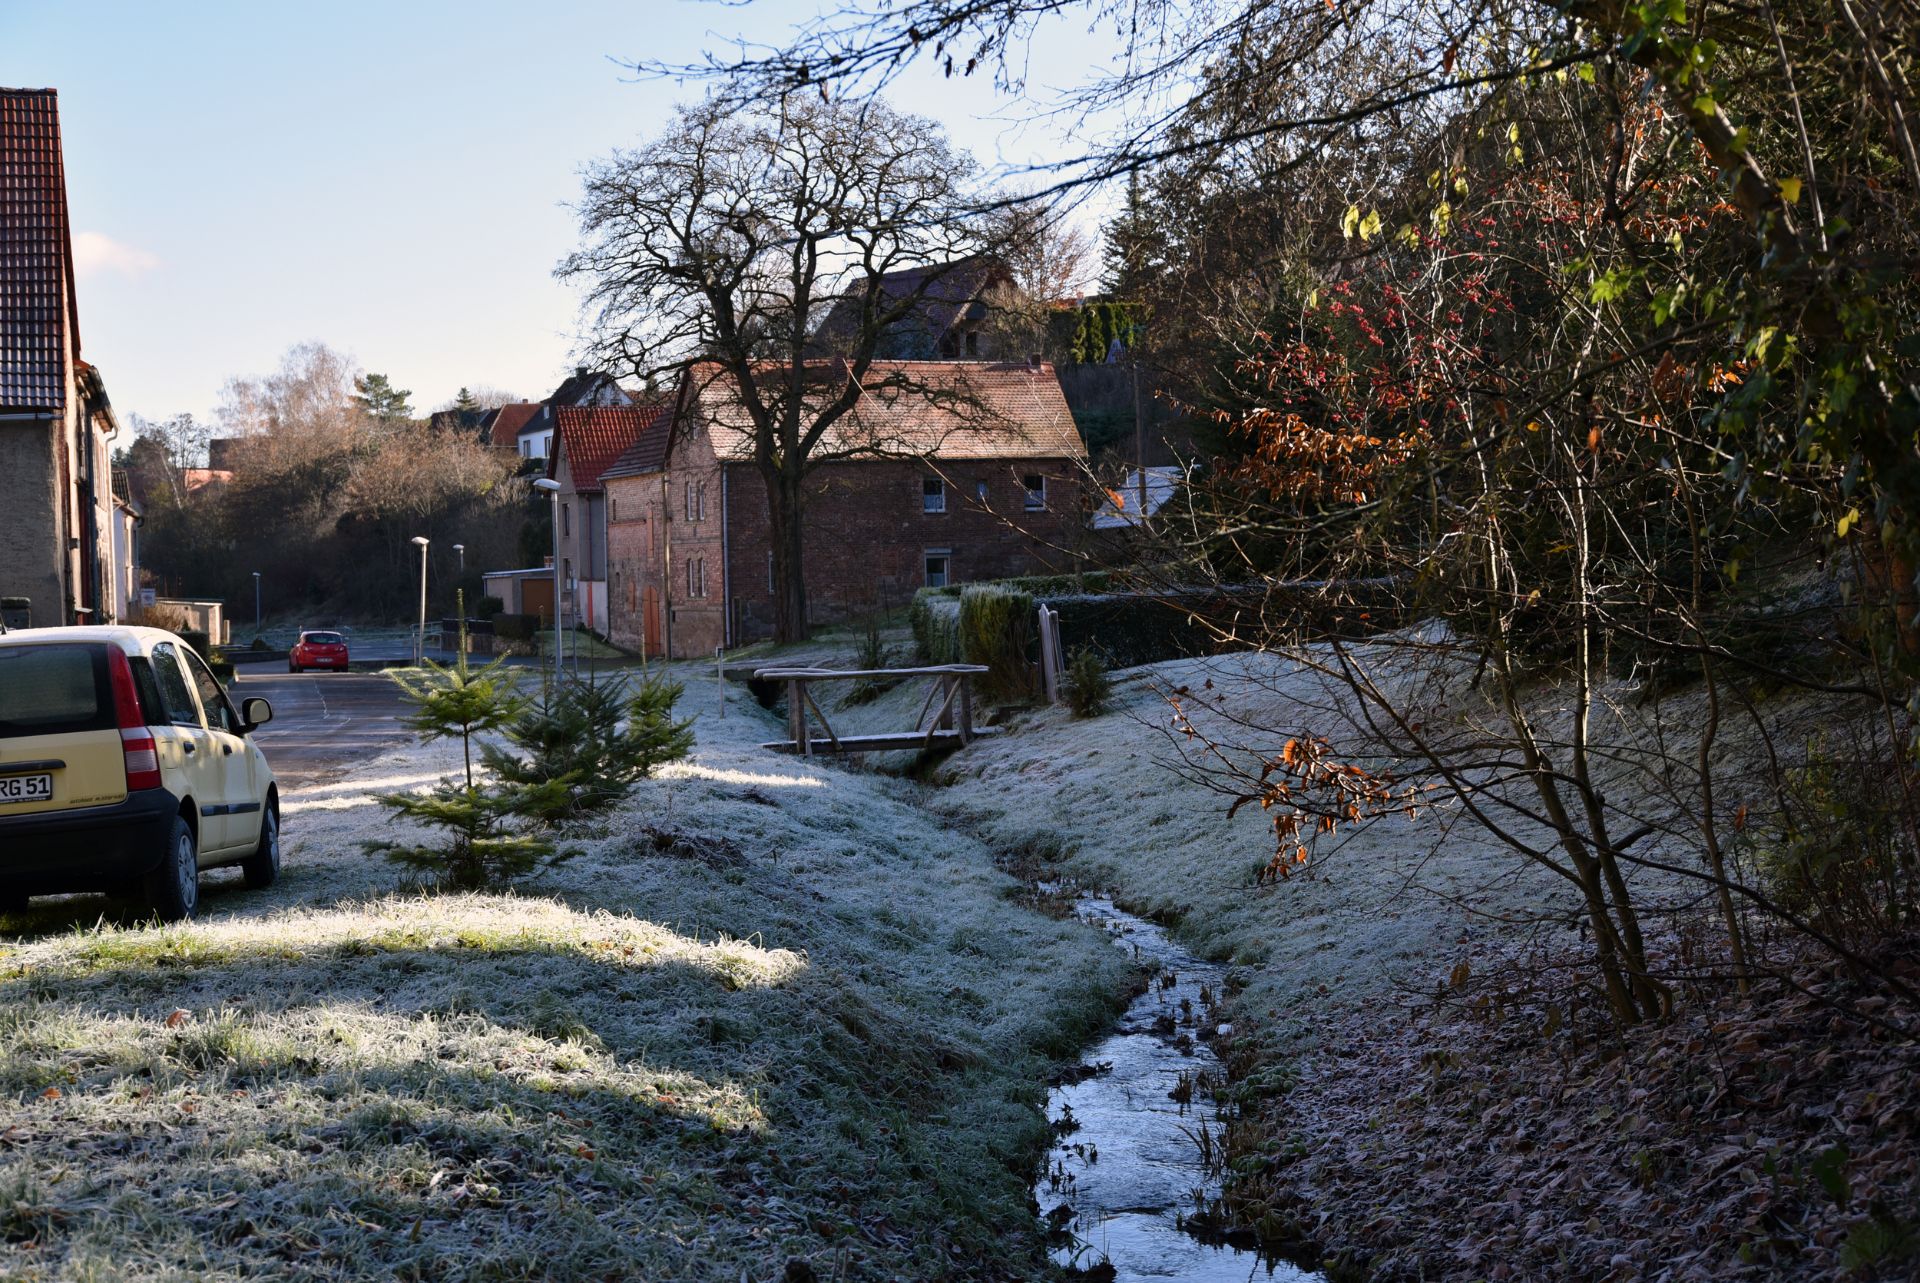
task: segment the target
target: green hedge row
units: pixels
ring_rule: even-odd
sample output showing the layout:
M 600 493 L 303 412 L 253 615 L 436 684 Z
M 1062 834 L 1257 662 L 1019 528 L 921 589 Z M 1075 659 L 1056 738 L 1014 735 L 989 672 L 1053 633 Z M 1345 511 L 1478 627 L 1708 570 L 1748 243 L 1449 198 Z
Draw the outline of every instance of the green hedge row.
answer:
M 500 639 L 515 641 L 531 641 L 540 629 L 541 621 L 539 616 L 527 614 L 499 613 L 493 617 L 494 635 Z
M 950 595 L 943 589 L 928 589 L 918 590 L 909 610 L 909 620 L 919 655 L 930 664 L 960 663 L 959 622 L 960 603 L 957 592 Z
M 917 593 L 908 615 L 919 653 L 927 663 L 980 663 L 990 670 L 977 686 L 984 699 L 1014 702 L 1031 698 L 1033 691 L 1033 661 L 1034 599 L 1031 594 L 1002 582 L 962 585 L 958 590 L 924 589 Z

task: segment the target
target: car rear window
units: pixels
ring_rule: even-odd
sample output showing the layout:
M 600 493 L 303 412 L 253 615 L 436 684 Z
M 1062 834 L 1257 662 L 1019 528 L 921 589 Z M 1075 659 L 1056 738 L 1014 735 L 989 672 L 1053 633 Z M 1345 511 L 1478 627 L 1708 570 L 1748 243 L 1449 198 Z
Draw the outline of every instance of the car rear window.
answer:
M 316 645 L 336 645 L 345 643 L 342 634 L 331 632 L 311 632 L 303 635 L 304 642 Z
M 0 645 L 0 739 L 112 729 L 117 725 L 104 645 L 79 643 Z

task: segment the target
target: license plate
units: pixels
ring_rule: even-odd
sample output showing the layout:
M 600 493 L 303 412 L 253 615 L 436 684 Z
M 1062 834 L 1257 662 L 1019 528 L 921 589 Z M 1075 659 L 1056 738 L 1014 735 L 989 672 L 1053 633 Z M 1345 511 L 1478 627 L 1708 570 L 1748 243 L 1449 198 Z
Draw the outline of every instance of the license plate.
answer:
M 36 802 L 51 800 L 53 795 L 51 774 L 31 774 L 33 775 L 0 776 L 0 805 Z

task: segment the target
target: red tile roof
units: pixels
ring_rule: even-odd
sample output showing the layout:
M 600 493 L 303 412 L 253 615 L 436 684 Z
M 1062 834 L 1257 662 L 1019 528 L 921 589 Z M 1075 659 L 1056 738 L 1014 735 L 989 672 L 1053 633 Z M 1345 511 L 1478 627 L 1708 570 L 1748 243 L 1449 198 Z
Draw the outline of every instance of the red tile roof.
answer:
M 1069 411 L 1055 369 L 1048 363 L 959 361 L 874 361 L 866 372 L 860 402 L 826 432 L 812 457 L 903 457 L 960 459 L 1021 458 L 1084 459 L 1086 448 Z M 724 460 L 743 461 L 753 458 L 752 429 L 745 412 L 731 393 L 731 381 L 709 367 L 697 367 L 690 377 L 707 381 L 696 389 L 700 415 L 711 432 L 716 453 Z M 844 382 L 844 362 L 818 362 L 820 400 L 837 395 Z
M 673 422 L 674 400 L 663 399 L 658 401 L 633 407 L 643 415 L 644 422 L 636 439 L 614 462 L 601 472 L 602 480 L 612 477 L 630 476 L 659 470 L 666 465 Z
M 493 446 L 512 450 L 517 448 L 517 435 L 522 427 L 542 409 L 541 404 L 536 402 L 510 403 L 499 407 L 491 425 L 489 441 Z
M 0 89 L 0 407 L 57 410 L 65 405 L 68 381 L 66 349 L 80 350 L 71 274 L 72 257 L 56 90 Z
M 580 492 L 599 491 L 602 473 L 638 441 L 647 428 L 666 416 L 670 404 L 664 401 L 646 405 L 595 407 L 555 406 L 554 410 L 558 437 L 556 452 L 565 451 L 574 490 Z

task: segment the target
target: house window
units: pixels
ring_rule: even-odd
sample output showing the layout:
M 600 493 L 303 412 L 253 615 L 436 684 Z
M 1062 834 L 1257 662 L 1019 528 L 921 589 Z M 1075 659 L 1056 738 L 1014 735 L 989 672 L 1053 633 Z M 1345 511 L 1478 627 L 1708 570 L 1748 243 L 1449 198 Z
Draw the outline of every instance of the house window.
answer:
M 608 505 L 608 518 L 609 522 L 617 520 L 617 500 L 610 494 L 607 501 Z
M 987 504 L 988 496 L 988 484 L 983 480 L 976 482 L 975 490 L 977 502 L 983 507 Z
M 776 590 L 774 564 L 774 555 L 770 549 L 767 554 L 767 584 L 769 596 L 774 594 Z
M 946 587 L 951 581 L 951 554 L 949 549 L 930 549 L 925 552 L 924 563 L 925 586 L 932 588 Z
M 706 484 L 704 480 L 696 482 L 695 493 L 695 520 L 704 520 L 706 513 Z
M 946 509 L 946 485 L 941 477 L 925 477 L 923 481 L 923 512 L 930 514 L 944 513 Z
M 562 537 L 570 537 L 570 505 L 562 504 L 561 507 L 562 529 Z
M 1025 490 L 1025 510 L 1030 511 L 1044 510 L 1047 506 L 1046 491 L 1046 480 L 1043 475 L 1032 474 L 1022 477 L 1023 486 Z
M 979 351 L 979 335 L 977 331 L 968 331 L 965 336 L 965 351 L 970 356 L 977 356 Z
M 706 597 L 706 581 L 703 557 L 694 557 L 687 560 L 687 595 L 691 598 Z

